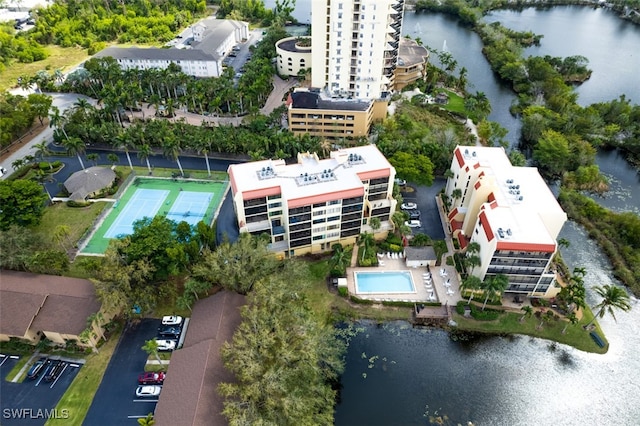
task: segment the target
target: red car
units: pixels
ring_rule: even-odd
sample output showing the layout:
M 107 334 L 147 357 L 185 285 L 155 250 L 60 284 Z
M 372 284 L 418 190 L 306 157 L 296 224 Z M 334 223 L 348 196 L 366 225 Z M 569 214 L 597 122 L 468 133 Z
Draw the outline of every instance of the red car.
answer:
M 164 380 L 166 376 L 165 372 L 159 371 L 161 372 L 146 372 L 139 375 L 138 381 L 140 385 L 162 385 Z

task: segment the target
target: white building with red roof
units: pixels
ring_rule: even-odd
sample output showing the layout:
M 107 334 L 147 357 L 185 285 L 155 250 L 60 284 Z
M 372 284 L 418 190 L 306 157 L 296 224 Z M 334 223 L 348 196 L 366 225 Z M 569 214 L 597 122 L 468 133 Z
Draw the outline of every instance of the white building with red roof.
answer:
M 303 254 L 330 251 L 333 243 L 352 244 L 362 232 L 373 232 L 376 238 L 384 238 L 393 227 L 391 216 L 395 210 L 396 202 L 392 195 L 395 175 L 395 170 L 374 144 L 331 152 L 329 158 L 321 159 L 315 154 L 298 153 L 298 163 L 286 164 L 284 160 L 267 160 L 231 165 L 229 171 L 234 207 L 240 232 L 249 232 L 256 235 L 267 234 L 271 237 L 271 249 L 282 256 L 291 257 Z M 380 220 L 381 226 L 375 230 L 370 227 L 370 220 L 375 217 Z
M 445 192 L 451 202 L 448 218 L 450 230 L 463 250 L 471 242 L 479 243 L 481 264 L 471 270 L 472 274 L 484 280 L 488 276 L 503 274 L 510 278 L 507 292 L 537 297 L 552 297 L 560 290 L 555 284 L 555 272 L 551 268 L 551 261 L 557 249 L 557 237 L 568 217 L 535 167 L 513 167 L 502 147 L 471 147 L 459 146 L 455 149 L 451 167 L 452 176 L 448 179 Z

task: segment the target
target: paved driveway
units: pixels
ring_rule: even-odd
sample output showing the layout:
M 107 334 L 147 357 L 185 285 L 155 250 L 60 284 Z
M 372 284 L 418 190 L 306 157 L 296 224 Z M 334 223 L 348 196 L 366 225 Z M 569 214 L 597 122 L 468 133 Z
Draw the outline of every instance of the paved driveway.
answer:
M 414 230 L 415 233 L 423 233 L 435 240 L 444 240 L 445 234 L 441 222 L 435 198 L 438 193 L 446 184 L 446 179 L 442 178 L 435 178 L 432 186 L 419 186 L 408 183 L 408 185 L 415 190 L 412 192 L 402 192 L 404 201 L 416 202 L 421 213 L 421 219 L 422 227 Z
M 81 368 L 81 364 L 70 362 L 57 379 L 50 383 L 43 380 L 46 373 L 41 374 L 39 379 L 35 380 L 26 379 L 21 383 L 13 383 L 5 381 L 5 377 L 17 362 L 19 359 L 9 359 L 1 358 L 0 363 L 0 404 L 2 410 L 0 423 L 4 426 L 10 425 L 24 426 L 44 425 L 48 417 L 63 418 L 72 418 L 74 413 L 64 409 L 54 410 L 58 402 Z
M 123 334 L 117 346 L 83 424 L 89 426 L 137 425 L 137 418 L 144 417 L 149 413 L 154 411 L 157 399 L 140 400 L 136 399 L 137 377 L 144 369 L 148 355 L 141 348 L 146 340 L 152 339 L 156 335 L 160 320 L 154 319 L 144 319 L 135 326 L 128 327 Z

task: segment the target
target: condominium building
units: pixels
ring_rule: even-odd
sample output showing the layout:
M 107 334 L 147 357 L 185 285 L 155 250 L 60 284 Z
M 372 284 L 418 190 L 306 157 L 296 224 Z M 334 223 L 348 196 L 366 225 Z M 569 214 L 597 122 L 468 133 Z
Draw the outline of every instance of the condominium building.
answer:
M 331 152 L 330 157 L 322 160 L 314 153 L 298 153 L 298 163 L 288 165 L 282 160 L 267 160 L 231 165 L 228 170 L 230 178 L 234 207 L 240 232 L 248 232 L 256 235 L 265 234 L 270 235 L 272 251 L 284 257 L 329 251 L 334 244 L 354 244 L 361 233 L 372 232 L 378 238 L 384 238 L 393 227 L 391 219 L 396 202 L 392 195 L 395 174 L 395 170 L 374 144 Z M 371 218 L 379 218 L 380 226 L 371 226 Z
M 187 32 L 178 47 L 164 48 L 108 47 L 97 53 L 94 57 L 113 57 L 122 69 L 165 69 L 172 63 L 178 65 L 185 74 L 200 78 L 213 77 L 219 77 L 224 71 L 222 60 L 232 50 L 233 46 L 247 39 L 249 35 L 248 22 L 207 18 L 190 27 L 189 35 Z
M 472 269 L 471 273 L 484 280 L 489 276 L 503 274 L 509 278 L 509 285 L 506 291 L 536 297 L 553 297 L 560 289 L 555 285 L 556 273 L 552 268 L 552 259 L 557 250 L 557 237 L 567 217 L 536 168 L 512 166 L 503 148 L 458 146 L 455 150 L 451 167 L 452 176 L 448 179 L 445 192 L 451 203 L 448 215 L 450 230 L 463 250 L 471 242 L 478 243 L 480 264 Z
M 393 88 L 394 71 L 397 61 L 401 34 L 404 0 L 315 0 L 312 4 L 312 86 L 326 90 L 333 95 L 362 99 L 376 99 L 386 97 Z
M 394 88 L 394 71 L 397 67 L 401 34 L 404 0 L 315 0 L 312 4 L 311 65 L 311 90 L 299 89 L 295 92 L 308 91 L 298 97 L 294 96 L 288 105 L 290 129 L 296 134 L 308 133 L 325 138 L 338 138 L 368 135 L 372 122 L 383 119 L 386 115 L 386 108 L 391 92 Z M 350 118 L 356 122 L 348 123 L 341 122 L 339 117 Z

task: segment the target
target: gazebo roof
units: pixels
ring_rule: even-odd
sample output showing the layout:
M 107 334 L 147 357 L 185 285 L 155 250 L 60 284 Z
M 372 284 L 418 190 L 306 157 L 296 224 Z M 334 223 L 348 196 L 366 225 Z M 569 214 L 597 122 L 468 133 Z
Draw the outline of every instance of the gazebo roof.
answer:
M 65 181 L 64 186 L 70 194 L 70 199 L 75 201 L 84 200 L 88 195 L 111 185 L 116 177 L 115 172 L 109 168 L 95 166 L 74 173 Z

